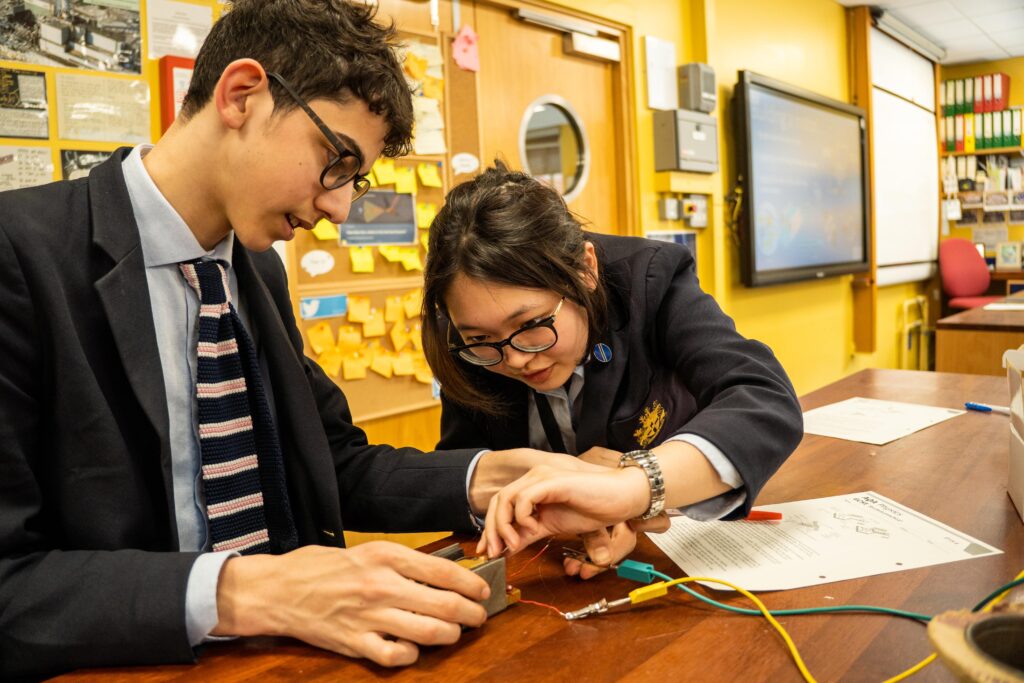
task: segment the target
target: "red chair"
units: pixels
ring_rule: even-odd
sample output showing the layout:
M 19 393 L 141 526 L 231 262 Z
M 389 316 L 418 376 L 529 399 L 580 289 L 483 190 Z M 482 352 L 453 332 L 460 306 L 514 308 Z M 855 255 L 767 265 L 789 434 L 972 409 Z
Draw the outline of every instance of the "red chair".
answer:
M 958 238 L 950 238 L 941 242 L 939 248 L 939 264 L 943 290 L 949 298 L 948 307 L 954 309 L 966 309 L 983 306 L 989 303 L 1002 300 L 1005 296 L 984 296 L 990 285 L 991 277 L 985 261 L 973 243 L 967 240 Z

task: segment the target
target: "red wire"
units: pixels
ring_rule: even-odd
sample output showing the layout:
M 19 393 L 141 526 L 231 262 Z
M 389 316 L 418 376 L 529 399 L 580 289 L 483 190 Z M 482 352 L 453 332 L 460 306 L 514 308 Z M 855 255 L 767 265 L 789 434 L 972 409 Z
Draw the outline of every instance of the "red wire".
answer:
M 555 607 L 551 605 L 535 601 L 520 599 L 519 602 L 529 604 L 546 608 L 554 611 L 560 615 L 564 617 L 564 613 L 559 610 Z
M 543 554 L 547 550 L 550 545 L 550 540 L 539 552 L 514 572 L 505 577 L 509 580 L 514 577 L 523 572 L 526 568 Z

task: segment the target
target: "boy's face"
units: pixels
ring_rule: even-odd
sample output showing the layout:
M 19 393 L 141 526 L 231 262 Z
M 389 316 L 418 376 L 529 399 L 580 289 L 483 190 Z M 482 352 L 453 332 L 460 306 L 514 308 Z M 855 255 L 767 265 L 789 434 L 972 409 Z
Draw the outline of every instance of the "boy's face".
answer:
M 273 117 L 273 101 L 268 91 L 248 101 L 253 108 L 249 124 L 239 129 L 235 144 L 230 147 L 228 162 L 233 172 L 226 180 L 228 186 L 224 193 L 227 218 L 240 242 L 252 251 L 265 251 L 275 240 L 291 240 L 296 229 L 311 229 L 322 217 L 336 223 L 344 222 L 349 213 L 353 188 L 352 181 L 334 190 L 326 190 L 319 181 L 324 167 L 343 150 L 336 150 L 305 111 L 298 107 Z M 309 102 L 309 106 L 344 145 L 363 159 L 360 174 L 368 173 L 382 150 L 388 129 L 383 117 L 370 112 L 363 100 L 354 99 L 344 104 L 321 99 Z

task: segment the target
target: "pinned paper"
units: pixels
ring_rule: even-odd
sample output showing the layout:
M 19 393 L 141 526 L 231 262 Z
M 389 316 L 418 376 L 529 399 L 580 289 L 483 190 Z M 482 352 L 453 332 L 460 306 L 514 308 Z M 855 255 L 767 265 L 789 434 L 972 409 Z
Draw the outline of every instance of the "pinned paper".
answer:
M 437 207 L 435 203 L 417 202 L 416 207 L 417 227 L 425 229 L 429 228 L 437 213 Z
M 379 187 L 379 183 L 377 179 L 373 168 L 371 168 L 370 172 L 365 176 L 368 182 L 370 187 L 374 188 Z
M 399 376 L 412 376 L 415 372 L 413 355 L 410 352 L 406 351 L 393 358 L 392 364 L 394 375 Z
M 402 251 L 400 247 L 388 245 L 383 245 L 378 248 L 381 255 L 385 260 L 392 263 L 401 262 L 402 258 Z
M 423 233 L 420 237 L 420 242 L 425 252 L 429 252 L 429 233 Z
M 443 186 L 439 172 L 439 164 L 423 162 L 417 165 L 417 173 L 419 177 L 420 184 L 425 187 L 430 187 L 439 188 Z
M 391 327 L 390 337 L 395 352 L 401 352 L 408 344 L 410 342 L 410 338 L 405 326 L 404 323 L 397 323 Z
M 480 165 L 479 158 L 472 154 L 467 152 L 463 152 L 454 155 L 451 159 L 451 166 L 452 170 L 455 175 L 467 174 L 472 173 L 479 169 Z
M 385 311 L 384 318 L 386 322 L 393 323 L 403 322 L 404 318 L 403 296 L 398 295 L 393 296 L 387 296 L 385 304 Z
M 372 170 L 379 185 L 385 185 L 394 184 L 396 179 L 394 160 L 389 158 L 379 158 L 375 163 Z
M 421 314 L 422 302 L 422 289 L 416 289 L 409 292 L 402 297 L 406 318 L 412 318 L 417 317 Z
M 423 265 L 418 246 L 409 248 L 403 248 L 402 257 L 402 265 L 406 271 L 416 270 L 423 271 Z
M 347 356 L 360 350 L 362 346 L 362 336 L 359 328 L 352 325 L 346 325 L 339 327 L 336 349 L 342 354 Z
M 337 225 L 326 219 L 321 219 L 314 227 L 312 231 L 313 235 L 319 240 L 328 241 L 337 241 L 339 238 L 339 233 Z
M 329 252 L 322 250 L 312 250 L 303 255 L 300 261 L 300 265 L 310 276 L 315 277 L 329 272 L 334 268 L 335 264 L 334 258 Z
M 371 363 L 370 369 L 384 377 L 390 379 L 393 375 L 393 361 L 391 356 L 386 354 L 380 354 L 375 357 Z
M 361 357 L 357 356 L 349 356 L 344 359 L 343 368 L 343 376 L 345 380 L 365 379 L 367 375 L 367 365 Z
M 359 323 L 364 323 L 370 316 L 371 304 L 369 298 L 364 296 L 359 296 L 351 295 L 348 301 L 348 312 L 347 317 L 350 322 Z
M 304 319 L 312 319 L 344 316 L 347 312 L 347 296 L 343 294 L 331 295 L 308 297 L 301 297 L 300 302 L 300 316 Z
M 329 375 L 333 377 L 337 377 L 342 366 L 343 356 L 336 348 L 330 348 L 320 354 L 317 361 L 321 368 Z
M 328 349 L 334 348 L 335 344 L 334 335 L 331 327 L 327 322 L 322 322 L 307 329 L 307 336 L 309 340 L 310 346 L 314 352 L 319 355 Z
M 416 190 L 416 175 L 415 170 L 411 167 L 397 167 L 395 170 L 395 183 L 396 187 L 395 191 L 400 194 L 414 194 Z
M 414 364 L 414 369 L 415 379 L 420 382 L 428 385 L 433 384 L 434 377 L 430 368 L 426 361 L 417 359 Z
M 444 80 L 428 76 L 423 79 L 422 86 L 422 91 L 424 96 L 439 100 L 443 98 L 444 89 L 443 88 L 443 81 Z
M 477 44 L 477 36 L 472 28 L 468 24 L 464 24 L 453 41 L 452 46 L 452 57 L 458 66 L 464 70 L 476 72 L 479 71 L 480 65 Z
M 349 252 L 351 263 L 351 268 L 353 273 L 373 273 L 375 269 L 373 247 L 358 247 L 354 246 L 349 248 Z
M 366 338 L 384 336 L 386 332 L 386 326 L 382 312 L 376 309 L 372 309 L 368 318 L 363 324 L 363 336 Z
M 411 52 L 407 52 L 405 56 L 404 69 L 414 80 L 421 81 L 425 79 L 428 66 L 427 60 L 416 55 Z
M 422 331 L 421 323 L 417 322 L 411 328 L 409 338 L 412 343 L 414 350 L 421 353 L 423 352 Z

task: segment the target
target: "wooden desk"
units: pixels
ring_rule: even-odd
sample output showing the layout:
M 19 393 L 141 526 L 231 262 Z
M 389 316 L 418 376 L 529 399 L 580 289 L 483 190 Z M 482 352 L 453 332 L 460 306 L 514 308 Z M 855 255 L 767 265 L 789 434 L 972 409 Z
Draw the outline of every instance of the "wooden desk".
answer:
M 426 649 L 414 667 L 392 671 L 338 656 L 289 640 L 264 638 L 206 646 L 198 665 L 81 672 L 62 678 L 67 681 L 274 680 L 369 680 L 375 678 L 458 681 L 616 681 L 801 681 L 780 638 L 761 618 L 728 614 L 700 604 L 677 591 L 670 597 L 646 603 L 633 611 L 568 623 L 546 609 L 521 603 L 496 616 L 481 629 L 466 633 L 456 646 Z M 882 447 L 809 435 L 760 496 L 761 504 L 874 490 L 1003 550 L 1005 554 L 761 596 L 771 609 L 852 603 L 882 605 L 931 614 L 972 605 L 1024 568 L 1024 528 L 1006 493 L 1008 422 L 999 415 L 969 413 Z M 924 626 L 907 620 L 876 615 L 814 615 L 783 619 L 812 673 L 821 681 L 880 681 L 903 670 L 931 653 Z M 890 370 L 866 370 L 804 397 L 805 410 L 853 396 L 875 397 L 942 406 L 961 406 L 965 399 L 1007 404 L 1006 382 L 993 377 Z M 585 583 L 562 575 L 559 553 L 550 551 L 513 580 L 526 597 L 572 610 L 603 597 L 619 598 L 636 586 L 607 573 Z M 659 570 L 676 577 L 682 573 L 645 538 L 633 558 L 653 562 Z M 938 661 L 914 677 L 913 681 L 953 681 Z M 523 565 L 533 553 L 528 551 L 510 559 L 510 573 Z
M 940 372 L 952 372 L 1006 376 L 1001 364 L 1003 352 L 1024 344 L 1024 311 L 991 311 L 980 307 L 966 310 L 938 320 L 936 324 L 936 370 Z M 1013 297 L 1012 301 L 1020 301 L 1020 297 Z

